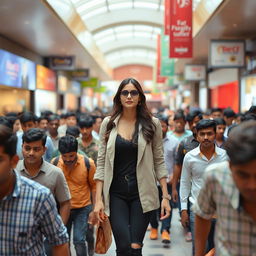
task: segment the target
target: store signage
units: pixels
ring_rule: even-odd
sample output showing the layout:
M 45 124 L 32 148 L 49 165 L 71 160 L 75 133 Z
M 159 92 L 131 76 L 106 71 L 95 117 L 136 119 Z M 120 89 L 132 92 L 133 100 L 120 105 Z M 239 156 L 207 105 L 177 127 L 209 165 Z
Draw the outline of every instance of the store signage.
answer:
M 52 56 L 48 58 L 48 60 L 49 68 L 55 70 L 73 70 L 75 65 L 75 57 L 73 56 Z
M 79 70 L 70 71 L 70 75 L 72 80 L 81 81 L 88 81 L 89 79 L 89 69 L 77 69 Z
M 161 35 L 158 34 L 157 37 L 157 52 L 156 69 L 156 82 L 159 83 L 164 83 L 166 81 L 166 77 L 161 76 Z
M 170 0 L 170 58 L 192 58 L 192 48 L 193 44 L 192 35 L 192 0 Z
M 99 82 L 98 78 L 91 78 L 87 81 L 82 81 L 81 84 L 82 87 L 87 87 L 94 88 L 98 86 Z
M 52 91 L 56 91 L 56 76 L 55 72 L 43 66 L 39 65 L 37 65 L 37 89 L 47 90 Z
M 160 75 L 162 76 L 166 76 L 171 77 L 169 76 L 174 76 L 174 59 L 169 58 L 169 36 L 164 35 L 163 31 L 162 30 L 161 37 L 161 58 Z
M 22 88 L 31 90 L 35 90 L 36 84 L 36 73 L 35 75 L 36 64 L 31 61 L 8 52 L 1 49 L 0 50 L 0 84 L 3 85 L 19 88 Z
M 210 60 L 209 66 L 213 68 L 240 67 L 244 67 L 245 65 L 245 42 L 240 40 L 235 41 L 231 40 L 212 40 L 210 44 L 210 55 L 209 62 Z
M 185 80 L 190 81 L 201 81 L 206 79 L 206 67 L 203 65 L 186 65 L 185 68 Z

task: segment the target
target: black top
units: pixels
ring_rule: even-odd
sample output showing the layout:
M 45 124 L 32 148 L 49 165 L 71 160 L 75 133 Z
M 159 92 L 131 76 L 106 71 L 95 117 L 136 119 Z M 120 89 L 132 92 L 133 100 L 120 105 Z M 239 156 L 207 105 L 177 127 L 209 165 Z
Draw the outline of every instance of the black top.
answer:
M 124 177 L 127 175 L 132 176 L 136 176 L 137 157 L 138 151 L 138 145 L 130 141 L 125 139 L 118 134 L 116 138 L 115 149 L 114 170 L 114 178 Z

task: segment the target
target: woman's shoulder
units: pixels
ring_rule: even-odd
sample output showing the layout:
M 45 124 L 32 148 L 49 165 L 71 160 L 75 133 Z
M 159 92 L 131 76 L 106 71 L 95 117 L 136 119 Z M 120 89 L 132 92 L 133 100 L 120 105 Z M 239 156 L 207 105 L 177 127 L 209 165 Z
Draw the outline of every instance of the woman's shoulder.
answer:
M 112 116 L 107 116 L 103 119 L 102 124 L 108 123 L 111 117 Z
M 152 115 L 152 120 L 155 125 L 158 125 L 160 122 L 158 118 L 153 116 Z

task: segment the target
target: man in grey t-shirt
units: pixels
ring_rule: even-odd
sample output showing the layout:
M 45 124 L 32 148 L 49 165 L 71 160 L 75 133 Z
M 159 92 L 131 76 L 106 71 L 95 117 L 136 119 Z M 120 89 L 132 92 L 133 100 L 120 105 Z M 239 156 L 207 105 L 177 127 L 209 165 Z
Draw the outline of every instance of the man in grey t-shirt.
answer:
M 46 136 L 45 132 L 41 130 L 36 128 L 32 128 L 23 134 L 22 141 L 23 139 L 22 150 L 24 159 L 19 161 L 16 167 L 16 169 L 21 175 L 33 180 L 41 184 L 50 189 L 59 207 L 59 212 L 61 217 L 64 224 L 66 224 L 69 217 L 70 211 L 70 201 L 71 197 L 67 183 L 64 175 L 62 171 L 57 167 L 45 161 L 42 157 L 46 149 L 45 145 L 46 141 Z

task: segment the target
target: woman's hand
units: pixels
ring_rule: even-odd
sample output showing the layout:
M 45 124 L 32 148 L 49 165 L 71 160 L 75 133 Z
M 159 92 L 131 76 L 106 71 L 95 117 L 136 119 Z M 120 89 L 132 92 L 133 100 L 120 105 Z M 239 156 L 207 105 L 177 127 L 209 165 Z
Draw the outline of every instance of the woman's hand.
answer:
M 98 200 L 100 201 L 96 201 L 93 212 L 95 220 L 95 221 L 99 222 L 103 222 L 104 220 L 104 215 L 105 217 L 104 210 L 104 205 L 102 200 Z
M 160 220 L 162 220 L 167 218 L 171 215 L 170 214 L 171 209 L 169 200 L 165 198 L 163 198 L 161 204 L 161 215 Z

